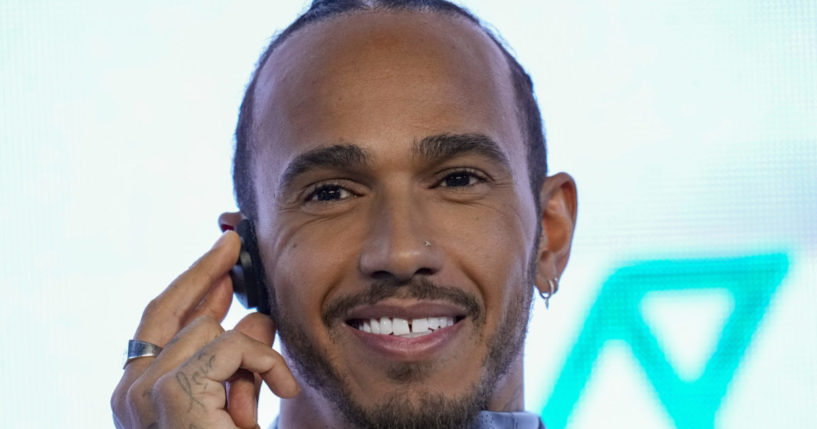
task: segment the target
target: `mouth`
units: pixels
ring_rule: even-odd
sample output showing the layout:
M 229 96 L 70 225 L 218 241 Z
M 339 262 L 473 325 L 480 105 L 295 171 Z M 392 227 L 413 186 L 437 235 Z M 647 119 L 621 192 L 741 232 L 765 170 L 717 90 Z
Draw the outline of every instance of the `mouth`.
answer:
M 408 319 L 407 318 L 382 316 L 383 317 L 360 318 L 350 319 L 346 321 L 348 325 L 360 331 L 371 334 L 387 336 L 394 336 L 406 338 L 413 338 L 425 336 L 452 326 L 461 321 L 466 317 L 458 315 L 450 316 L 435 316 L 419 317 Z
M 417 301 L 385 300 L 373 305 L 365 305 L 354 308 L 346 315 L 345 324 L 364 336 L 381 338 L 408 339 L 430 336 L 460 325 L 466 318 L 468 310 L 452 303 L 437 301 Z

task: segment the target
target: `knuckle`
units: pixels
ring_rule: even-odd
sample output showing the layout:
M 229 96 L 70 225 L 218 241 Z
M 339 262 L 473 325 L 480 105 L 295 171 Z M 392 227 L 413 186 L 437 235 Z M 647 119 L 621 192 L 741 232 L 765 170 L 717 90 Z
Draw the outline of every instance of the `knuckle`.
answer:
M 157 296 L 151 300 L 147 305 L 143 311 L 142 320 L 146 320 L 151 318 L 153 316 L 158 313 L 161 307 L 161 302 Z
M 169 348 L 184 338 L 196 338 L 195 342 L 203 341 L 203 343 L 209 343 L 224 332 L 223 328 L 216 319 L 208 315 L 203 315 L 197 317 L 188 324 L 180 331 L 173 336 L 165 348 Z
M 206 333 L 210 336 L 210 340 L 214 339 L 220 335 L 224 332 L 224 328 L 220 324 L 218 320 L 212 316 L 208 314 L 204 314 L 197 317 L 192 323 L 196 330 L 202 332 Z
M 119 418 L 127 420 L 127 417 L 138 413 L 140 406 L 141 401 L 139 399 L 134 388 L 130 388 L 125 394 L 125 398 L 114 408 L 115 412 L 113 413 Z
M 127 407 L 137 407 L 145 402 L 147 398 L 145 392 L 149 392 L 149 386 L 146 386 L 144 381 L 136 380 L 128 389 L 125 395 L 125 402 Z
M 217 325 L 220 329 L 220 325 L 215 318 L 208 314 L 204 314 L 197 316 L 193 322 L 201 326 L 211 328 L 215 328 Z
M 232 329 L 224 332 L 220 335 L 220 340 L 226 343 L 237 345 L 247 342 L 248 338 L 246 335 L 239 331 Z
M 282 367 L 284 368 L 288 368 L 286 361 L 281 354 L 273 350 L 270 354 L 271 359 L 272 363 L 270 367 L 271 370 Z
M 156 398 L 159 402 L 166 403 L 176 394 L 175 384 L 172 382 L 175 378 L 175 371 L 171 371 L 160 377 L 152 387 L 150 391 L 151 395 Z
M 129 408 L 129 405 L 134 405 L 136 401 L 136 396 L 134 386 L 132 386 L 126 391 L 124 399 L 124 404 L 119 405 L 125 408 Z

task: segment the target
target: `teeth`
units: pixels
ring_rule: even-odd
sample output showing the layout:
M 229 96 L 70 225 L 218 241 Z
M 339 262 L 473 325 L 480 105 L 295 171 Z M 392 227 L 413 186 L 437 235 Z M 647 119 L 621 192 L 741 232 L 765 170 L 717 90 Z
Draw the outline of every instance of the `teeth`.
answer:
M 421 318 L 419 319 L 413 319 L 411 325 L 411 331 L 413 334 L 424 333 L 430 333 L 429 327 L 429 323 L 427 318 Z
M 394 318 L 392 323 L 393 331 L 394 335 L 405 335 L 410 333 L 411 331 L 407 320 L 399 318 Z
M 384 335 L 388 335 L 392 334 L 392 321 L 390 318 L 384 317 L 380 319 L 381 330 L 380 334 Z
M 384 335 L 393 335 L 407 337 L 415 337 L 429 334 L 434 331 L 454 325 L 454 317 L 439 317 L 417 318 L 410 321 L 400 318 L 393 318 L 383 317 L 379 319 L 370 319 L 362 322 L 357 328 L 363 331 L 369 333 Z

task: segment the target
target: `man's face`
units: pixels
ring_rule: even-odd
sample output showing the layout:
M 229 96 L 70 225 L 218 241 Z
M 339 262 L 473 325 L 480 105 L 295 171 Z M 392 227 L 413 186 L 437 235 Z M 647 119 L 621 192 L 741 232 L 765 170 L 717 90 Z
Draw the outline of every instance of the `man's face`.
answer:
M 536 251 L 537 220 L 508 67 L 501 53 L 477 27 L 460 19 L 430 14 L 377 12 L 354 14 L 310 25 L 283 43 L 263 68 L 255 95 L 256 148 L 253 171 L 258 205 L 257 232 L 268 283 L 275 291 L 274 311 L 289 361 L 310 387 L 298 399 L 316 404 L 329 397 L 353 421 L 362 413 L 387 415 L 396 408 L 414 416 L 427 412 L 431 401 L 446 409 L 501 408 L 521 383 L 521 346 L 527 319 L 531 289 L 531 264 Z

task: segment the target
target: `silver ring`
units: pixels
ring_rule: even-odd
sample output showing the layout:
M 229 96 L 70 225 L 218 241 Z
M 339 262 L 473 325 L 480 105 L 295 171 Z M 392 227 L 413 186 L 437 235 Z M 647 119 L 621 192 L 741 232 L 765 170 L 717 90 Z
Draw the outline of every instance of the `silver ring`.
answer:
M 128 341 L 128 345 L 126 359 L 122 369 L 133 360 L 145 357 L 156 357 L 161 352 L 163 348 L 155 344 L 139 340 L 132 339 Z

